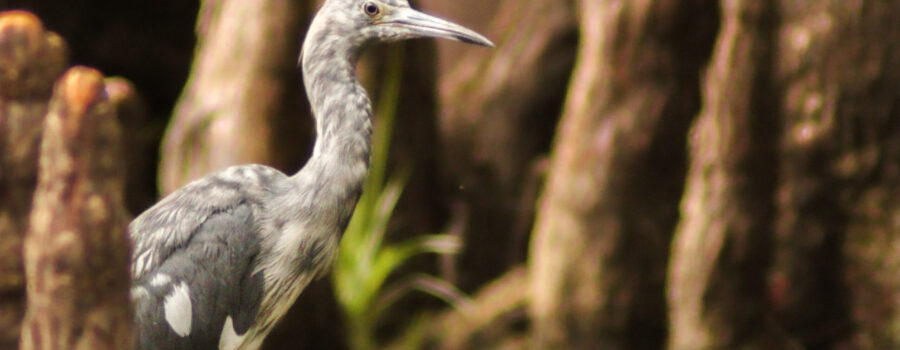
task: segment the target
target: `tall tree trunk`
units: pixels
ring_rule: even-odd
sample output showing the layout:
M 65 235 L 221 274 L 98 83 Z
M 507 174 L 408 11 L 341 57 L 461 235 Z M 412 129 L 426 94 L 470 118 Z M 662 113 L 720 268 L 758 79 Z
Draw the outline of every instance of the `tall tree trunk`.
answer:
M 25 286 L 22 244 L 28 225 L 28 218 L 37 181 L 37 162 L 43 124 L 54 81 L 64 69 L 67 61 L 67 50 L 61 38 L 52 32 L 45 32 L 41 23 L 36 17 L 26 12 L 0 12 L 0 350 L 17 349 L 21 320 L 24 315 Z
M 41 148 L 38 185 L 30 218 L 30 228 L 25 241 L 25 253 L 28 299 L 28 309 L 23 325 L 21 349 L 126 349 L 132 346 L 129 261 L 131 255 L 126 231 L 127 219 L 122 196 L 125 179 L 121 154 L 121 132 L 115 116 L 115 109 L 107 98 L 102 74 L 92 69 L 76 67 L 69 70 L 57 83 L 44 126 Z
M 893 348 L 900 345 L 892 324 L 898 318 L 894 303 L 900 280 L 890 247 L 895 246 L 897 226 L 891 213 L 897 210 L 900 114 L 895 86 L 898 82 L 898 52 L 893 43 L 900 37 L 899 6 L 876 1 L 832 2 L 795 0 L 781 2 L 723 1 L 723 28 L 706 82 L 704 110 L 693 130 L 692 161 L 670 269 L 670 349 L 690 349 L 747 347 L 808 348 Z
M 572 3 L 565 0 L 544 0 L 530 1 L 506 0 L 494 5 L 497 15 L 486 34 L 498 45 L 495 50 L 471 49 L 444 54 L 439 84 L 439 121 L 443 147 L 440 151 L 444 173 L 444 188 L 449 198 L 451 213 L 451 226 L 462 235 L 465 243 L 464 251 L 444 271 L 465 290 L 472 291 L 525 259 L 528 233 L 532 222 L 534 200 L 539 176 L 535 159 L 549 149 L 554 127 L 558 118 L 573 63 L 577 38 L 577 31 Z M 481 12 L 482 3 L 466 2 L 461 12 Z M 479 14 L 472 16 L 477 20 L 486 16 Z M 505 247 L 499 253 L 497 247 Z
M 900 102 L 900 46 L 900 3 L 893 1 L 824 2 L 811 0 L 793 0 L 779 3 L 781 22 L 777 46 L 779 50 L 775 75 L 782 90 L 779 105 L 783 128 L 777 201 L 778 209 L 774 264 L 769 281 L 774 312 L 785 330 L 804 348 L 826 348 L 891 349 L 900 347 L 897 325 L 900 320 L 900 260 L 896 251 L 900 242 Z
M 710 1 L 655 1 L 603 2 L 584 0 L 578 2 L 581 27 L 581 44 L 551 162 L 549 178 L 541 198 L 532 239 L 530 264 L 534 347 L 541 348 L 602 348 L 606 349 L 659 348 L 664 343 L 666 311 L 663 291 L 670 236 L 677 219 L 677 204 L 683 186 L 685 133 L 699 106 L 698 74 L 708 56 L 716 29 L 717 7 Z
M 121 125 L 126 178 L 124 198 L 126 207 L 130 213 L 140 213 L 157 201 L 158 194 L 155 190 L 157 160 L 147 161 L 148 156 L 156 153 L 158 134 L 151 130 L 152 122 L 143 98 L 139 95 L 135 86 L 129 81 L 122 78 L 116 77 L 105 80 L 106 92 L 111 103 L 116 109 L 115 113 Z
M 311 150 L 311 122 L 296 66 L 300 45 L 301 21 L 309 15 L 310 5 L 308 1 L 292 0 L 241 1 L 225 0 L 209 0 L 203 2 L 197 24 L 198 43 L 189 81 L 184 89 L 163 142 L 160 176 L 161 189 L 164 194 L 171 192 L 192 180 L 236 164 L 258 163 L 271 165 L 286 171 L 295 171 Z
M 770 1 L 726 0 L 722 2 L 722 26 L 704 86 L 704 106 L 691 132 L 691 161 L 682 207 L 682 219 L 678 226 L 673 243 L 669 279 L 670 328 L 669 347 L 673 349 L 715 349 L 751 345 L 759 347 L 767 339 L 775 341 L 766 316 L 764 284 L 765 267 L 768 262 L 774 208 L 769 199 L 773 193 L 775 177 L 773 143 L 777 140 L 773 106 L 776 98 L 771 85 L 771 49 L 774 30 L 772 5 Z

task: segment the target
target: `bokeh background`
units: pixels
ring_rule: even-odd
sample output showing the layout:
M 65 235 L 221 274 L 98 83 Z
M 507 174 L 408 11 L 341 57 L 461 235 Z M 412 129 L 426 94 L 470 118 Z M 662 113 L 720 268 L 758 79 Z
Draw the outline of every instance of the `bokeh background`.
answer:
M 390 147 L 383 178 L 405 178 L 395 209 L 389 210 L 385 241 L 393 244 L 440 232 L 460 247 L 434 254 L 420 254 L 395 264 L 383 288 L 370 291 L 375 307 L 398 290 L 404 295 L 380 311 L 349 312 L 332 277 L 312 283 L 266 342 L 264 349 L 406 348 L 667 349 L 900 349 L 900 1 L 744 0 L 411 0 L 412 6 L 482 32 L 498 46 L 491 50 L 450 41 L 418 40 L 375 47 L 362 58 L 358 72 L 378 110 L 375 129 L 393 127 L 381 141 Z M 89 1 L 0 0 L 0 10 L 28 9 L 66 42 L 64 66 L 85 65 L 130 81 L 128 103 L 119 108 L 123 159 L 122 203 L 133 216 L 192 179 L 234 164 L 263 163 L 292 174 L 302 167 L 316 137 L 296 62 L 303 34 L 319 3 L 313 0 Z M 0 294 L 7 348 L 13 349 L 25 298 L 21 249 L 37 175 L 35 162 L 4 156 L 0 175 L 2 195 Z M 21 93 L 0 81 L 0 152 L 11 154 L 17 142 L 8 135 L 15 106 L 52 98 L 48 87 Z M 367 193 L 391 193 L 391 185 Z

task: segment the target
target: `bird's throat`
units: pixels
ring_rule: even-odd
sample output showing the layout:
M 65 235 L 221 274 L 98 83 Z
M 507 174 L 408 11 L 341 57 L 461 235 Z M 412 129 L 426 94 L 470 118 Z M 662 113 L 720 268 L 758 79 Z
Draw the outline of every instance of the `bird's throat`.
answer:
M 368 170 L 372 130 L 370 101 L 365 91 L 356 78 L 352 55 L 336 54 L 334 48 L 304 47 L 303 67 L 304 81 L 316 123 L 317 137 L 312 158 L 296 177 L 305 182 L 314 181 L 319 203 L 334 205 L 342 221 L 348 219 L 357 200 Z

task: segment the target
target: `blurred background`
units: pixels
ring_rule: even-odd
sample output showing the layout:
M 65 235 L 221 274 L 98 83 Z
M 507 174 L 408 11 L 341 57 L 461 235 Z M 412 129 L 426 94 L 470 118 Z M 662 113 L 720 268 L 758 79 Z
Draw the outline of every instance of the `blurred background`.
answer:
M 373 172 L 342 247 L 341 256 L 355 257 L 400 251 L 400 259 L 340 259 L 331 276 L 312 283 L 266 342 L 264 349 L 484 348 L 587 349 L 900 349 L 900 19 L 900 2 L 791 0 L 410 0 L 412 6 L 481 32 L 498 46 L 490 50 L 449 41 L 417 40 L 371 48 L 357 68 L 376 109 Z M 28 9 L 66 42 L 58 66 L 85 65 L 124 79 L 129 99 L 119 107 L 123 160 L 122 204 L 133 217 L 190 180 L 234 164 L 263 163 L 291 174 L 304 166 L 316 136 L 296 61 L 305 31 L 321 0 L 87 1 L 0 0 L 0 10 Z M 0 169 L 0 231 L 2 323 L 14 339 L 24 299 L 20 252 L 34 183 L 36 152 L 30 162 L 4 156 Z M 0 153 L 11 153 L 16 143 L 8 135 L 15 106 L 51 99 L 47 86 L 27 94 L 14 92 L 8 75 L 0 79 Z M 383 234 L 383 244 L 353 244 Z M 383 276 L 369 271 L 376 265 L 388 272 Z

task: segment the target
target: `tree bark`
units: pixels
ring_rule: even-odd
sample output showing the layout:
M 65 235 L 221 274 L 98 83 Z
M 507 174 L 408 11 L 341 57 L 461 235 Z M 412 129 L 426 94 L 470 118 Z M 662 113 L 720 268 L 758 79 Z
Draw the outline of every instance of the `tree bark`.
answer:
M 129 294 L 130 282 L 130 245 L 126 234 L 127 216 L 124 209 L 122 196 L 124 181 L 119 124 L 105 92 L 102 74 L 92 69 L 76 67 L 68 71 L 56 86 L 44 127 L 41 148 L 38 184 L 30 217 L 30 227 L 25 243 L 25 252 L 28 298 L 28 309 L 23 325 L 21 349 L 126 349 L 132 346 L 131 330 L 132 316 Z
M 768 246 L 770 242 L 774 209 L 769 199 L 774 191 L 775 168 L 769 166 L 775 162 L 773 147 L 776 137 L 772 100 L 776 98 L 771 83 L 772 42 L 774 30 L 772 3 L 767 1 L 726 1 L 722 2 L 722 26 L 704 86 L 704 106 L 691 132 L 691 162 L 682 207 L 682 218 L 674 237 L 669 277 L 669 308 L 670 314 L 669 347 L 673 349 L 715 349 L 745 346 L 760 347 L 768 340 L 776 341 L 765 310 L 764 274 L 769 258 Z
M 664 282 L 670 237 L 677 220 L 677 203 L 683 187 L 686 131 L 699 106 L 698 74 L 709 54 L 716 30 L 717 6 L 709 1 L 653 1 L 603 2 L 584 0 L 578 2 L 581 36 L 578 57 L 555 144 L 546 186 L 538 204 L 538 213 L 532 237 L 530 267 L 531 313 L 534 327 L 532 339 L 536 348 L 654 349 L 663 346 L 666 329 Z
M 161 191 L 166 195 L 192 180 L 236 164 L 258 163 L 270 165 L 286 171 L 295 171 L 312 149 L 312 125 L 296 66 L 299 50 L 301 21 L 309 12 L 309 1 L 291 0 L 243 1 L 209 0 L 203 2 L 197 24 L 198 44 L 190 78 L 177 105 L 164 139 L 160 175 Z
M 778 100 L 783 134 L 779 144 L 780 172 L 776 201 L 778 210 L 773 266 L 768 282 L 774 313 L 784 329 L 803 348 L 835 348 L 888 349 L 900 347 L 900 338 L 896 326 L 900 316 L 900 260 L 897 255 L 900 227 L 900 132 L 900 55 L 900 3 L 877 1 L 843 2 L 823 2 L 811 0 L 794 0 L 779 2 L 781 28 L 778 32 L 778 56 L 775 74 L 782 98 Z
M 509 268 L 525 261 L 528 236 L 533 218 L 532 205 L 540 176 L 536 159 L 549 150 L 554 127 L 557 122 L 574 59 L 577 40 L 577 30 L 571 2 L 560 0 L 517 1 L 507 0 L 494 5 L 496 17 L 485 34 L 498 46 L 491 50 L 469 48 L 444 55 L 439 82 L 439 123 L 442 148 L 439 153 L 444 173 L 443 189 L 449 198 L 450 224 L 463 235 L 465 246 L 463 252 L 445 267 L 444 275 L 457 282 L 464 290 L 471 291 L 499 276 Z M 488 6 L 481 3 L 469 3 L 466 10 Z M 482 14 L 471 15 L 477 19 L 486 17 Z M 501 253 L 496 247 L 505 247 Z
M 891 40 L 900 38 L 900 26 L 895 19 L 900 6 L 874 1 L 850 2 L 787 1 L 783 2 L 723 1 L 723 27 L 705 85 L 705 105 L 692 133 L 692 161 L 670 268 L 670 349 L 734 348 L 894 348 L 900 344 L 891 324 L 898 318 L 894 302 L 900 281 L 890 247 L 896 245 L 896 220 L 890 218 L 898 209 L 897 163 L 900 159 L 898 95 L 891 87 L 899 84 L 898 53 Z M 878 35 L 889 40 L 870 40 Z
M 105 89 L 111 104 L 115 109 L 115 113 L 121 125 L 126 178 L 124 200 L 129 213 L 140 213 L 157 201 L 157 191 L 155 191 L 156 175 L 155 169 L 157 164 L 156 160 L 148 161 L 149 155 L 155 154 L 155 149 L 158 145 L 154 138 L 159 136 L 150 130 L 151 121 L 147 106 L 134 85 L 126 79 L 117 77 L 107 79 L 105 83 Z
M 17 349 L 20 325 L 25 309 L 25 286 L 22 244 L 28 225 L 28 218 L 32 203 L 32 196 L 37 183 L 37 163 L 43 123 L 52 90 L 53 82 L 66 66 L 67 52 L 65 44 L 58 35 L 44 30 L 40 21 L 34 16 L 24 11 L 0 12 L 0 350 Z

